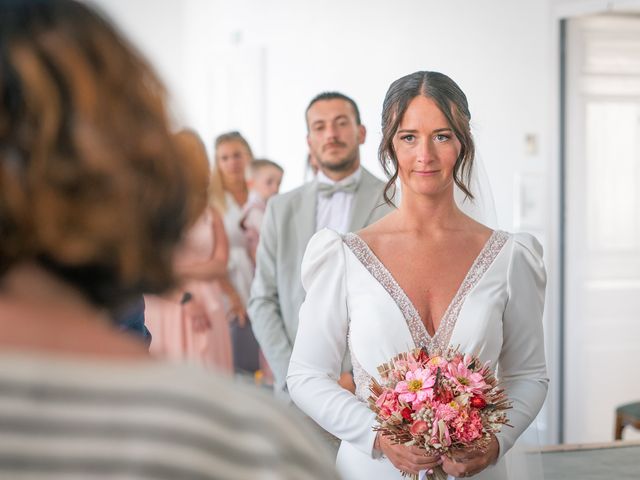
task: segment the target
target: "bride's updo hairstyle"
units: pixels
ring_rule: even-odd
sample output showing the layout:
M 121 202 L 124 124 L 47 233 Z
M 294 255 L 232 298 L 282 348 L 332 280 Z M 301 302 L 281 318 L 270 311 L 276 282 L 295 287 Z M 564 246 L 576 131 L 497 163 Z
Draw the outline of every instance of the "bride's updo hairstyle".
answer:
M 468 186 L 472 170 L 475 148 L 470 129 L 470 121 L 471 117 L 466 96 L 457 84 L 449 77 L 439 72 L 423 71 L 418 71 L 394 81 L 389 88 L 384 99 L 382 117 L 382 138 L 378 152 L 378 157 L 383 169 L 389 178 L 384 190 L 384 198 L 387 204 L 393 205 L 392 199 L 395 193 L 395 183 L 398 177 L 398 162 L 393 146 L 393 139 L 397 131 L 410 102 L 417 96 L 423 96 L 434 101 L 444 115 L 461 145 L 460 153 L 453 170 L 454 182 L 467 197 L 474 198 Z
M 187 194 L 194 186 L 190 158 L 171 133 L 165 107 L 165 90 L 153 70 L 110 24 L 82 3 L 71 0 L 22 0 L 0 2 L 0 281 L 7 272 L 19 264 L 36 264 L 78 289 L 97 306 L 112 308 L 142 292 L 161 292 L 173 284 L 172 260 L 173 251 L 189 218 L 196 208 Z

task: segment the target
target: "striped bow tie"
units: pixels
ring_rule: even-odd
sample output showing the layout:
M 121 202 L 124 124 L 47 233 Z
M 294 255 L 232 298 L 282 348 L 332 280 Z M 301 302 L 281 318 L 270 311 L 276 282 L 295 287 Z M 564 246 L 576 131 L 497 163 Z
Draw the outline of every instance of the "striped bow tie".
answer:
M 357 188 L 357 182 L 355 179 L 351 179 L 343 183 L 339 182 L 334 184 L 330 184 L 321 182 L 318 183 L 318 190 L 321 195 L 325 197 L 330 197 L 337 192 L 351 193 L 355 193 Z

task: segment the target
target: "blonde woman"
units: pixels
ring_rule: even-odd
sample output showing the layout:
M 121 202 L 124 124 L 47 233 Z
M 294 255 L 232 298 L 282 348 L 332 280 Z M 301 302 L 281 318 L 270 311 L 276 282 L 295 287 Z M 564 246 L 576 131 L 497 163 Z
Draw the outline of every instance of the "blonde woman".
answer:
M 229 243 L 228 277 L 222 284 L 229 301 L 229 313 L 234 353 L 234 364 L 237 371 L 254 372 L 259 369 L 258 352 L 259 348 L 252 331 L 246 310 L 254 269 L 245 234 L 241 227 L 244 205 L 248 202 L 249 192 L 246 176 L 246 172 L 253 159 L 253 153 L 246 139 L 238 132 L 228 132 L 217 137 L 215 141 L 215 162 L 212 173 L 211 188 L 211 203 L 222 216 Z

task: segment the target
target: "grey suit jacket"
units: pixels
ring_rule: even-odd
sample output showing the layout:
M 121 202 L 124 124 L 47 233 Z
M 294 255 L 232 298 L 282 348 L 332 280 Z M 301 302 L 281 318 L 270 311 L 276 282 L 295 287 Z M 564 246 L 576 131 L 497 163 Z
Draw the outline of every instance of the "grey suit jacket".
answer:
M 286 390 L 286 377 L 293 344 L 297 331 L 299 310 L 304 300 L 305 294 L 301 281 L 301 263 L 307 244 L 315 232 L 317 195 L 317 181 L 314 180 L 292 191 L 272 198 L 268 203 L 261 229 L 260 240 L 257 252 L 257 264 L 248 307 L 248 311 L 254 333 L 274 374 L 276 394 Z M 382 194 L 385 184 L 363 168 L 361 178 L 352 205 L 350 231 L 356 231 L 378 220 L 391 211 L 391 207 L 385 204 Z

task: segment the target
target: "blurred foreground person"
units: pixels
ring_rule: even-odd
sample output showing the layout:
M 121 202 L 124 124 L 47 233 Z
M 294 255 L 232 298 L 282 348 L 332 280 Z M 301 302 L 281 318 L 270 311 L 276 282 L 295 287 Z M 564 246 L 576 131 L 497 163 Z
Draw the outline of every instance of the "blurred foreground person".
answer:
M 190 158 L 168 132 L 163 89 L 151 69 L 115 31 L 83 4 L 67 0 L 0 1 L 0 405 L 0 478 L 188 478 L 247 479 L 336 478 L 317 446 L 278 409 L 258 394 L 198 370 L 152 360 L 143 343 L 120 331 L 110 315 L 141 292 L 161 292 L 173 286 L 172 252 L 195 208 L 187 194 L 193 186 Z

